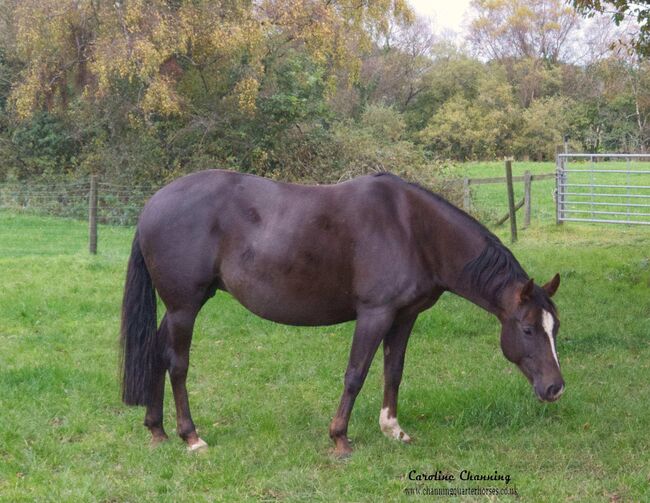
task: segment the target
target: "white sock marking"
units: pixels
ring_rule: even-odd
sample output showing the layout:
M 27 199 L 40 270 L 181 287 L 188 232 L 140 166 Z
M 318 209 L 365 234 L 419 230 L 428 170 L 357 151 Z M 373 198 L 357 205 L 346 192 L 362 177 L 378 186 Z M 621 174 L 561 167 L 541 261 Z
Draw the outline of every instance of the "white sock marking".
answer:
M 542 324 L 548 338 L 551 348 L 553 356 L 559 369 L 559 362 L 556 351 L 553 337 L 554 321 L 552 314 L 545 310 L 543 310 L 542 320 Z
M 208 447 L 208 445 L 203 439 L 199 438 L 199 440 L 195 443 L 189 446 L 188 445 L 188 450 L 191 452 L 202 450 Z
M 389 418 L 389 409 L 387 407 L 381 409 L 379 420 L 380 429 L 387 437 L 396 439 L 408 443 L 411 439 L 401 428 L 396 417 Z

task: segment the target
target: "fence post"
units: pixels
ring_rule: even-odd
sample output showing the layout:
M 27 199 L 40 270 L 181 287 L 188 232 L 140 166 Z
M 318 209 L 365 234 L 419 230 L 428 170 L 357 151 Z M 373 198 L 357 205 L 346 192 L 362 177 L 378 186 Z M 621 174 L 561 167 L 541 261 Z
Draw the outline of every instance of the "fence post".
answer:
M 524 227 L 526 228 L 530 226 L 531 212 L 531 193 L 532 177 L 530 171 L 527 170 L 524 174 Z
M 511 237 L 511 242 L 513 243 L 517 241 L 516 214 L 513 183 L 512 176 L 512 160 L 508 158 L 505 162 L 506 178 L 508 195 L 509 217 L 510 221 Z
M 97 175 L 91 175 L 90 182 L 89 205 L 89 251 L 92 255 L 97 253 L 97 205 L 98 201 L 97 188 Z
M 463 180 L 463 208 L 465 212 L 470 213 L 471 207 L 471 203 L 470 180 L 466 176 Z

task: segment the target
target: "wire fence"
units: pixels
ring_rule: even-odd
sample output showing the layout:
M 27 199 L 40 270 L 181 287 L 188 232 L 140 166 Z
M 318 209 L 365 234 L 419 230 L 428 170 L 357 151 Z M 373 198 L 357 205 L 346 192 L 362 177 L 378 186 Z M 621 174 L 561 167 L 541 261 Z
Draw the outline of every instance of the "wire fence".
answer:
M 130 185 L 104 181 L 93 177 L 83 180 L 56 179 L 25 182 L 0 182 L 0 211 L 67 218 L 89 222 L 89 251 L 93 254 L 97 252 L 98 223 L 116 226 L 134 226 L 145 203 L 161 186 L 157 185 Z M 460 206 L 486 225 L 492 227 L 507 222 L 509 209 L 506 181 L 500 178 L 484 179 L 458 179 L 438 180 L 435 189 L 451 201 Z M 555 181 L 545 174 L 532 176 L 528 183 L 529 190 L 524 213 L 531 216 L 534 223 L 549 223 L 555 220 L 555 205 L 553 197 Z M 519 179 L 523 177 L 515 177 L 514 189 L 516 201 L 523 201 L 526 184 Z
M 89 180 L 68 182 L 56 181 L 50 181 L 46 183 L 20 183 L 16 182 L 0 184 L 0 208 L 4 209 L 71 218 L 82 219 L 87 216 L 88 206 Z
M 28 183 L 12 182 L 0 183 L 0 209 L 12 211 L 84 220 L 88 218 L 89 211 L 90 179 L 85 180 L 49 180 L 36 183 L 32 182 Z M 134 225 L 144 204 L 160 187 L 152 185 L 128 185 L 99 181 L 97 185 L 97 223 L 126 226 Z
M 86 220 L 89 212 L 90 179 L 84 180 L 51 180 L 34 183 L 5 182 L 0 184 L 0 209 L 21 212 Z M 97 181 L 97 221 L 101 224 L 128 226 L 134 225 L 144 204 L 161 186 L 157 185 L 130 185 L 101 181 Z M 479 184 L 470 179 L 468 212 L 488 226 L 492 226 L 499 222 L 508 211 L 508 202 L 505 182 L 497 183 Z M 539 180 L 532 184 L 532 218 L 538 221 L 552 221 L 555 217 L 555 209 L 553 195 L 555 184 L 554 180 Z M 445 184 L 454 189 L 452 200 L 458 200 L 463 179 L 454 179 Z M 515 197 L 518 202 L 524 195 L 524 183 L 514 183 Z

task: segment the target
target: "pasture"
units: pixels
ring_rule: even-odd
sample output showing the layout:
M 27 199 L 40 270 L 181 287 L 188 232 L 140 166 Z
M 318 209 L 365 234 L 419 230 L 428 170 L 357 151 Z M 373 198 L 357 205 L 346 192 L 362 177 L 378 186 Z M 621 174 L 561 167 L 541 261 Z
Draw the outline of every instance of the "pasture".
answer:
M 195 423 L 210 449 L 190 455 L 176 435 L 155 449 L 148 445 L 149 433 L 142 425 L 144 408 L 126 408 L 119 400 L 117 343 L 122 289 L 132 232 L 131 228 L 100 227 L 100 255 L 87 255 L 86 226 L 82 222 L 0 212 L 0 500 L 11 501 L 405 501 L 427 497 L 404 492 L 413 488 L 514 487 L 522 501 L 640 501 L 648 498 L 650 435 L 650 236 L 647 229 L 534 223 L 511 248 L 529 274 L 542 283 L 559 271 L 563 280 L 556 298 L 562 324 L 557 344 L 567 389 L 559 403 L 539 404 L 522 374 L 500 354 L 497 319 L 462 299 L 446 294 L 438 304 L 419 318 L 409 345 L 400 397 L 400 425 L 415 439 L 411 445 L 401 445 L 382 436 L 377 425 L 382 393 L 381 358 L 376 358 L 353 412 L 349 432 L 355 452 L 348 460 L 333 459 L 327 429 L 338 402 L 351 339 L 352 324 L 318 328 L 285 327 L 258 319 L 221 292 L 204 307 L 195 329 L 188 385 Z M 443 473 L 508 474 L 511 482 L 430 481 L 418 483 L 407 478 L 411 469 L 419 473 Z M 165 421 L 171 434 L 175 424 L 170 386 L 166 386 Z M 497 497 L 461 496 L 459 501 L 493 500 Z

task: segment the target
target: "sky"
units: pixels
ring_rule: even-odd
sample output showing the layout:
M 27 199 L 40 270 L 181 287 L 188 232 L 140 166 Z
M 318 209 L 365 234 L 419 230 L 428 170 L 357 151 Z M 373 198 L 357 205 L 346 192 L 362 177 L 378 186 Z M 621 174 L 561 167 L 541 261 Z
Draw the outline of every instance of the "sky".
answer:
M 461 32 L 465 14 L 469 9 L 470 0 L 408 0 L 417 14 L 428 17 L 433 19 L 436 31 L 452 30 L 458 33 Z

